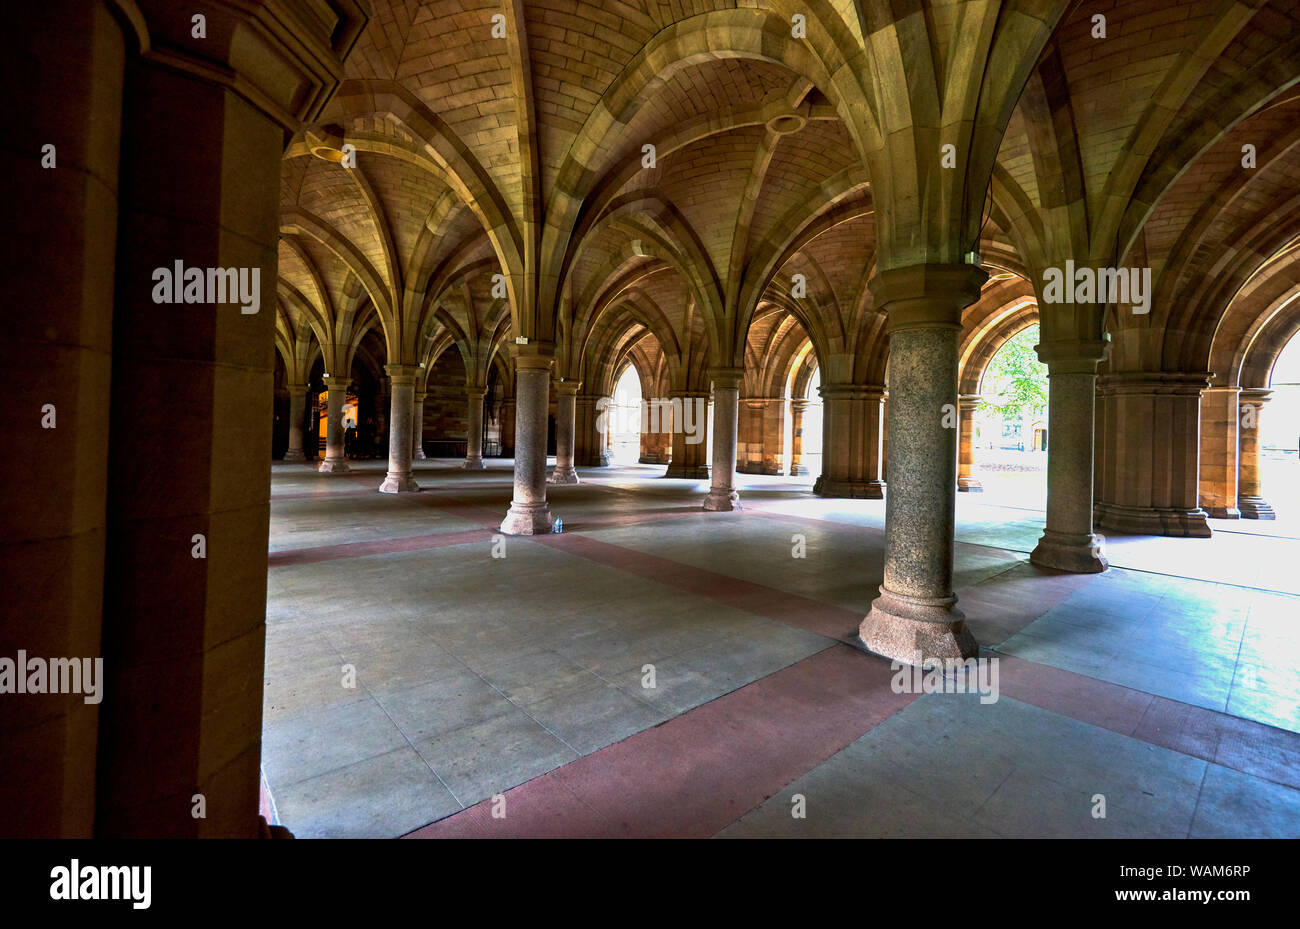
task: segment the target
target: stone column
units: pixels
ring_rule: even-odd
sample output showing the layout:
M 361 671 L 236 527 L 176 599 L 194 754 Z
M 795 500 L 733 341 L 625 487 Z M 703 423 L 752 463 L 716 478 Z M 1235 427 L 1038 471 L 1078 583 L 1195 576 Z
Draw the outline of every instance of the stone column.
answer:
M 543 534 L 551 531 L 553 520 L 546 498 L 547 433 L 551 358 L 543 355 L 518 355 L 516 359 L 516 408 L 514 496 L 509 510 L 501 525 L 501 532 L 519 535 Z
M 700 479 L 709 477 L 709 467 L 705 462 L 708 392 L 697 391 L 670 391 L 672 457 L 664 477 L 673 478 Z
M 761 398 L 746 397 L 740 400 L 738 424 L 737 461 L 734 468 L 738 473 L 759 474 L 763 473 L 762 412 L 765 401 Z
M 390 381 L 391 403 L 389 421 L 389 459 L 387 476 L 378 490 L 383 493 L 418 492 L 420 488 L 411 475 L 412 433 L 413 421 L 415 367 L 410 365 L 390 365 L 384 366 Z
M 875 306 L 887 314 L 890 354 L 889 452 L 891 481 L 886 499 L 886 533 L 884 582 L 858 632 L 868 649 L 889 658 L 915 664 L 926 659 L 964 659 L 978 655 L 978 645 L 967 629 L 952 588 L 956 489 L 957 429 L 950 417 L 957 401 L 958 348 L 962 309 L 977 300 L 987 274 L 970 265 L 923 265 L 880 272 L 870 283 Z
M 583 467 L 606 467 L 610 463 L 606 448 L 608 410 L 612 404 L 612 397 L 594 394 L 578 393 L 574 401 L 574 443 L 573 464 Z M 559 424 L 557 420 L 557 444 Z
M 484 400 L 487 390 L 485 386 L 465 387 L 465 393 L 467 400 L 467 447 L 466 458 L 462 466 L 465 470 L 481 470 L 486 467 L 482 456 L 484 409 Z M 504 442 L 504 430 L 502 434 Z
M 565 381 L 556 383 L 557 403 L 556 437 L 557 443 L 556 466 L 547 481 L 552 484 L 580 484 L 579 477 L 574 467 L 576 396 L 581 385 L 576 381 Z
M 344 473 L 350 470 L 345 457 L 343 419 L 347 388 L 350 382 L 350 376 L 325 374 L 323 378 L 327 391 L 326 455 L 317 469 L 322 473 Z
M 642 400 L 642 446 L 643 452 L 639 463 L 650 464 L 670 464 L 672 456 L 672 421 L 671 402 L 663 398 L 649 397 Z
M 373 413 L 375 420 L 376 438 L 382 436 L 381 441 L 375 444 L 386 444 L 389 440 L 389 423 L 391 408 L 391 394 L 387 379 L 381 378 L 374 398 Z
M 424 402 L 427 395 L 426 391 L 416 391 L 413 396 L 412 437 L 412 460 L 426 460 L 427 457 L 423 448 L 424 420 Z
M 882 403 L 881 428 L 881 480 L 888 485 L 889 479 L 889 392 L 887 388 Z
M 974 461 L 973 447 L 974 437 L 974 415 L 981 398 L 977 395 L 960 395 L 958 399 L 959 431 L 959 443 L 957 488 L 959 492 L 982 492 L 983 488 L 981 482 L 973 477 Z
M 881 446 L 881 428 L 884 392 L 881 386 L 826 384 L 818 388 L 823 401 L 823 429 L 822 472 L 814 487 L 814 493 L 824 497 L 880 499 L 884 496 L 884 484 L 880 476 Z
M 658 455 L 655 446 L 655 436 L 651 433 L 647 432 L 643 430 L 640 436 L 640 453 L 638 459 L 638 463 L 643 464 L 654 464 L 658 463 Z
M 288 447 L 283 459 L 287 462 L 300 462 L 306 460 L 303 445 L 307 384 L 291 384 L 287 387 L 289 398 Z
M 740 473 L 780 476 L 784 474 L 784 408 L 787 401 L 782 397 L 741 397 L 740 404 L 738 451 L 736 470 Z
M 1199 486 L 1199 496 L 1201 505 L 1211 518 L 1236 519 L 1242 515 L 1238 507 L 1239 443 L 1239 387 L 1211 387 L 1203 393 L 1201 403 L 1201 444 Z M 1245 431 L 1243 423 L 1240 431 Z
M 809 472 L 802 460 L 803 448 L 803 416 L 809 402 L 807 399 L 796 399 L 790 401 L 791 409 L 791 427 L 792 431 L 791 458 L 789 476 L 806 476 Z
M 714 411 L 712 445 L 711 487 L 703 503 L 703 510 L 724 512 L 741 509 L 738 493 L 733 489 L 737 454 L 739 402 L 739 388 L 744 370 L 737 368 L 711 369 L 710 374 L 713 384 Z
M 1247 388 L 1241 390 L 1240 399 L 1241 406 L 1240 449 L 1239 507 L 1242 518 L 1269 520 L 1275 519 L 1275 513 L 1264 497 L 1259 465 L 1259 420 L 1263 405 L 1271 398 L 1272 390 Z M 1248 427 L 1248 418 L 1252 424 Z
M 128 62 L 121 151 L 123 200 L 119 206 L 110 418 L 99 426 L 110 431 L 108 525 L 104 593 L 104 673 L 96 765 L 95 831 L 100 838 L 256 838 L 262 727 L 269 495 L 275 292 L 282 163 L 285 140 L 326 101 L 343 72 L 333 48 L 345 49 L 358 27 L 340 3 L 336 24 L 314 17 L 281 18 L 261 4 L 207 4 L 207 38 L 196 38 L 168 0 L 141 0 L 133 5 L 149 23 L 149 52 Z M 181 263 L 184 269 L 235 269 L 251 297 L 187 303 L 159 302 L 157 272 Z M 192 816 L 195 794 L 204 797 L 206 818 Z M 64 36 L 77 28 L 71 20 L 56 30 Z M 77 64 L 60 51 L 60 65 Z
M 773 476 L 781 476 L 786 474 L 784 456 L 784 439 L 785 421 L 784 414 L 786 401 L 784 397 L 766 398 L 761 413 L 761 433 L 759 449 L 761 460 L 761 473 Z
M 6 596 L 0 628 L 0 657 L 14 661 L 20 648 L 33 657 L 100 657 L 106 553 L 120 544 L 106 529 L 118 201 L 125 59 L 136 38 L 107 3 L 45 0 L 6 7 L 6 55 L 11 63 L 5 144 L 0 149 L 9 223 L 0 257 L 9 301 L 20 310 L 8 314 L 0 375 L 6 400 L 6 450 L 12 461 L 25 463 L 7 475 L 4 507 L 0 507 L 0 562 Z M 0 756 L 0 835 L 18 838 L 90 838 L 96 815 L 97 731 L 102 705 L 84 703 L 83 694 L 24 694 L 0 693 Z M 179 463 L 150 456 L 137 466 L 164 479 Z M 180 381 L 159 380 L 160 390 L 174 394 Z M 249 456 L 271 445 L 259 437 Z M 151 412 L 153 396 L 143 396 L 142 406 Z M 271 411 L 265 403 L 248 416 Z M 143 509 L 158 505 L 146 495 Z M 109 623 L 125 621 L 109 612 Z M 32 92 L 19 91 L 20 79 Z
M 500 437 L 501 453 L 503 457 L 513 458 L 515 449 L 514 442 L 517 403 L 514 396 L 503 398 L 500 408 L 500 425 L 499 429 Z
M 1100 455 L 1098 501 L 1094 512 L 1097 526 L 1127 533 L 1208 538 L 1212 534 L 1199 503 L 1199 459 L 1200 395 L 1210 381 L 1207 374 L 1120 372 L 1098 378 L 1098 400 L 1105 408 Z M 1049 440 L 1053 449 L 1058 447 L 1049 422 Z M 1057 392 L 1057 382 L 1052 380 L 1052 391 Z
M 1093 533 L 1093 497 L 1095 384 L 1097 365 L 1105 357 L 1107 342 L 1097 341 L 1045 342 L 1036 347 L 1040 360 L 1048 366 L 1049 388 L 1048 437 L 1048 492 L 1045 530 L 1030 558 L 1038 566 L 1079 573 L 1098 573 L 1106 570 L 1109 565 L 1103 553 L 1103 538 Z

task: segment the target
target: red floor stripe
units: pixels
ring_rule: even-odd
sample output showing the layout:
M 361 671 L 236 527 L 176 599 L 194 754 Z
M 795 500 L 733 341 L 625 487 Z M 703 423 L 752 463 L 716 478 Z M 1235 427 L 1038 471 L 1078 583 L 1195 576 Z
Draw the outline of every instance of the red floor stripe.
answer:
M 483 837 L 706 837 L 712 835 L 910 703 L 916 696 L 891 692 L 889 663 L 836 645 L 675 718 L 584 757 L 505 793 L 505 818 L 492 818 L 492 799 L 411 833 L 414 838 Z
M 270 498 L 271 502 L 286 500 L 319 499 L 330 499 L 338 497 L 360 496 L 378 493 L 377 488 L 353 488 L 341 490 L 325 490 L 295 493 L 272 494 Z
M 500 837 L 707 837 L 715 834 L 915 700 L 916 696 L 891 692 L 892 671 L 886 661 L 835 646 L 738 690 L 505 792 L 505 818 L 494 818 L 490 799 L 409 834 L 411 838 Z M 1298 788 L 1299 735 L 1008 656 L 999 656 L 1001 694 L 1139 740 Z
M 538 542 L 696 595 L 706 597 L 744 611 L 833 638 L 839 639 L 855 631 L 863 618 L 861 613 L 679 562 L 578 535 L 533 536 Z
M 667 722 L 507 791 L 507 818 L 491 817 L 491 802 L 485 802 L 412 833 L 418 837 L 467 835 L 711 835 L 911 702 L 914 696 L 891 693 L 889 663 L 842 648 L 832 648 Z M 1007 655 L 999 655 L 1001 694 L 1083 722 L 1300 789 L 1300 735 Z M 538 535 L 533 541 L 836 639 L 852 631 L 861 619 L 857 612 L 579 535 Z M 978 584 L 962 593 L 970 607 L 978 602 L 1000 633 L 1014 634 L 1092 579 L 1045 573 L 988 588 Z M 272 555 L 272 566 L 481 541 L 490 525 L 481 529 L 409 539 L 344 544 Z M 683 508 L 583 522 L 576 531 L 703 513 Z M 453 498 L 446 499 L 465 519 L 495 520 L 495 511 Z M 817 521 L 841 531 L 880 531 Z M 1009 594 L 1025 584 L 1035 586 L 1018 599 Z M 771 518 L 802 518 L 766 512 Z
M 1300 790 L 1300 734 L 1206 708 L 1198 707 L 1047 665 L 998 654 L 1000 694 L 1111 731 Z
M 488 537 L 487 529 L 472 529 L 467 530 L 393 539 L 367 541 L 282 551 L 269 554 L 269 564 L 271 568 L 382 554 L 417 551 L 481 541 Z

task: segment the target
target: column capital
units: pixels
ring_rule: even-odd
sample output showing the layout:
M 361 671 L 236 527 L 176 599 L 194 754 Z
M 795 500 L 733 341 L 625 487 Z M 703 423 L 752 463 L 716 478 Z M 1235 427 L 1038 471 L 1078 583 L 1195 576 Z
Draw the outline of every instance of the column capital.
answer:
M 1099 363 L 1107 357 L 1110 343 L 1103 339 L 1091 340 L 1044 340 L 1034 347 L 1041 363 L 1049 365 L 1049 374 L 1095 374 Z
M 324 374 L 322 379 L 328 390 L 344 390 L 351 384 L 351 376 L 334 375 Z
M 799 398 L 795 399 L 791 398 L 790 402 L 792 413 L 803 413 L 811 402 L 808 398 Z
M 208 35 L 201 39 L 191 36 L 189 15 L 177 17 L 171 0 L 137 0 L 135 6 L 147 25 L 149 40 L 141 55 L 147 61 L 231 90 L 292 133 L 320 114 L 344 78 L 343 63 L 370 17 L 358 0 L 340 0 L 327 6 L 329 17 L 301 0 L 266 0 L 253 4 L 231 0 L 214 0 L 205 4 Z
M 554 386 L 557 394 L 565 396 L 574 396 L 578 395 L 583 385 L 583 381 L 573 379 L 554 380 Z
M 466 399 L 480 399 L 486 396 L 488 387 L 480 385 L 467 385 L 463 388 Z
M 552 342 L 530 341 L 525 343 L 509 343 L 508 348 L 510 356 L 518 369 L 529 370 L 549 370 L 552 363 L 555 347 Z
M 292 393 L 295 392 L 302 393 L 307 391 L 310 387 L 310 383 L 291 383 L 285 385 L 285 389 Z
M 710 379 L 716 387 L 720 387 L 724 389 L 738 389 L 744 375 L 744 369 L 736 367 L 709 368 L 708 373 Z
M 1264 388 L 1241 388 L 1239 396 L 1241 402 L 1259 405 L 1268 402 L 1271 398 L 1273 394 L 1273 390 Z
M 979 266 L 963 264 L 923 264 L 877 272 L 869 283 L 875 308 L 886 313 L 888 333 L 905 329 L 938 328 L 961 328 L 961 311 L 979 298 L 981 287 L 989 277 Z
M 1208 388 L 1212 378 L 1206 373 L 1125 372 L 1118 372 L 1099 376 L 1097 386 L 1099 392 L 1112 395 L 1180 395 L 1199 394 Z
M 885 394 L 885 389 L 879 385 L 833 384 L 822 384 L 818 389 L 820 396 L 824 399 L 884 400 Z
M 385 364 L 385 371 L 393 385 L 402 386 L 413 385 L 419 369 L 417 365 Z
M 974 411 L 983 397 L 977 394 L 971 394 L 967 395 L 958 395 L 958 404 L 959 410 L 966 411 Z
M 414 401 L 417 403 L 422 403 L 427 397 L 427 391 L 421 391 L 417 390 L 414 394 Z
M 516 372 L 549 372 L 553 358 L 549 355 L 533 354 L 517 355 L 514 360 Z

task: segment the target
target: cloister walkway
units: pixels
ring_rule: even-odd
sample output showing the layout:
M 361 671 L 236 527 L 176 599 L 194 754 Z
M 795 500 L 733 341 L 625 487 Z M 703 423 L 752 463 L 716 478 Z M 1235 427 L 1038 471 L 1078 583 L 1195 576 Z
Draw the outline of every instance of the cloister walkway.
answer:
M 299 836 L 500 835 L 1292 835 L 1300 833 L 1300 577 L 1300 535 L 1287 523 L 1215 522 L 1212 540 L 1107 537 L 1112 570 L 1100 575 L 1055 574 L 1027 564 L 1043 514 L 982 495 L 959 494 L 955 583 L 972 632 L 999 669 L 997 702 L 972 694 L 894 693 L 890 663 L 853 647 L 854 633 L 882 575 L 885 501 L 817 499 L 800 480 L 736 475 L 745 511 L 707 514 L 698 507 L 707 482 L 660 479 L 661 466 L 582 470 L 582 485 L 551 488 L 552 509 L 565 521 L 563 535 L 504 538 L 495 529 L 510 499 L 510 461 L 469 473 L 449 461 L 416 462 L 419 494 L 380 495 L 381 462 L 331 477 L 301 464 L 274 465 L 263 753 L 265 803 Z M 792 815 L 799 794 L 807 816 Z

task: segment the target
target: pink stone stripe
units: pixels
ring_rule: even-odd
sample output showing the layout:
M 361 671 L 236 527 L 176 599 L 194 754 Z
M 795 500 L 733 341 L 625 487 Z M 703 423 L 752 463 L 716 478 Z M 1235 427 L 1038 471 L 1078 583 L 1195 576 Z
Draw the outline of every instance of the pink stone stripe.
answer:
M 1073 574 L 1034 567 L 1022 562 L 1033 574 L 1008 579 L 997 575 L 972 585 L 956 589 L 961 607 L 976 634 L 976 639 L 988 645 L 1001 643 L 1050 611 L 1070 596 L 1094 582 L 1097 576 Z M 883 537 L 884 533 L 881 529 L 826 520 L 817 517 L 766 511 L 751 506 L 748 512 L 770 519 L 818 525 L 819 529 L 840 535 L 860 537 L 868 533 Z M 957 547 L 969 544 L 958 541 Z
M 977 640 L 989 647 L 1000 644 L 1055 608 L 1092 580 L 1097 575 L 1068 575 L 1056 576 L 1033 566 L 1034 574 L 1008 578 L 997 576 L 974 585 L 958 589 L 959 604 Z
M 409 834 L 414 838 L 489 837 L 710 837 L 910 703 L 916 696 L 891 692 L 889 664 L 844 647 L 834 646 L 661 724 L 584 757 L 505 793 L 505 818 L 493 818 L 491 799 Z
M 1300 789 L 1300 735 L 1216 711 L 1193 706 L 1009 655 L 999 655 L 1001 692 L 1006 696 L 1156 745 L 1295 788 Z M 837 639 L 853 633 L 860 619 L 859 613 L 685 564 L 577 535 L 542 535 L 530 539 L 557 549 L 660 582 L 758 615 Z M 529 812 L 521 819 L 512 811 L 508 819 L 521 835 L 688 834 L 648 831 L 629 833 L 620 825 L 623 806 L 588 805 L 589 797 L 573 790 L 571 768 L 626 744 L 631 738 L 509 792 L 529 790 Z M 961 592 L 967 610 L 979 619 L 984 640 L 998 643 L 1092 581 L 1092 576 L 1046 574 L 1000 582 L 994 589 L 981 584 Z M 409 538 L 352 543 L 271 554 L 271 567 L 402 551 L 413 551 L 482 540 L 495 526 L 496 512 L 450 496 L 438 508 L 484 528 Z M 513 834 L 490 815 L 490 808 L 482 804 L 421 830 L 419 835 L 455 820 L 467 834 Z M 699 513 L 694 507 L 594 519 L 573 527 L 578 531 L 609 525 L 628 525 Z M 719 703 L 840 649 L 831 649 L 720 699 Z M 880 530 L 815 520 L 838 531 L 858 533 Z M 622 804 L 654 787 L 637 783 L 619 800 Z M 764 512 L 769 518 L 811 521 L 815 518 Z M 883 668 L 888 682 L 888 665 L 879 659 L 868 659 L 868 666 Z M 665 727 L 696 716 L 703 707 L 672 720 Z M 600 810 L 613 810 L 613 819 L 601 815 Z M 767 707 L 755 711 L 760 717 L 772 708 Z
M 1295 788 L 1300 790 L 1300 734 L 1147 693 L 1047 665 L 999 654 L 999 686 L 1002 695 L 1152 744 Z
M 417 551 L 481 541 L 488 537 L 488 529 L 472 529 L 460 531 L 390 539 L 340 544 L 275 552 L 269 555 L 269 568 L 315 563 L 340 559 L 392 553 Z
M 448 515 L 472 524 L 486 530 L 497 531 L 506 510 L 505 505 L 498 511 L 467 502 L 459 498 L 449 498 L 441 498 L 435 505 L 441 514 Z
M 655 581 L 760 616 L 837 639 L 854 634 L 862 618 L 861 613 L 744 580 L 582 536 L 572 535 L 533 536 L 536 541 L 569 553 Z
M 472 524 L 480 528 L 458 532 L 295 549 L 272 553 L 268 559 L 271 567 L 324 561 L 434 548 L 481 540 L 484 533 L 496 531 L 505 508 L 500 512 L 454 497 L 440 497 L 435 506 L 440 513 Z M 632 525 L 688 514 L 677 512 L 662 514 L 634 514 L 585 521 L 577 530 Z M 371 494 L 373 490 L 334 492 L 328 496 L 344 496 L 358 493 Z M 315 494 L 277 496 L 275 500 L 319 496 Z M 532 538 L 549 540 L 560 536 L 542 536 Z M 692 508 L 691 514 L 700 512 Z
M 309 499 L 330 499 L 340 497 L 370 495 L 377 492 L 377 483 L 375 487 L 357 488 L 334 490 L 323 490 L 295 493 L 271 494 L 271 501 Z
M 411 833 L 408 838 L 706 837 L 713 835 L 916 699 L 916 695 L 894 694 L 889 685 L 893 672 L 884 660 L 835 646 L 664 723 L 607 747 L 506 792 L 506 817 L 494 819 L 491 799 Z M 1300 787 L 1300 735 L 1008 656 L 1001 656 L 1001 694 L 1134 738 L 1293 787 Z
M 684 517 L 703 517 L 704 512 L 699 506 L 664 508 L 655 510 L 606 516 L 576 518 L 572 523 L 565 521 L 565 532 L 582 532 L 610 528 L 618 528 L 659 522 Z

